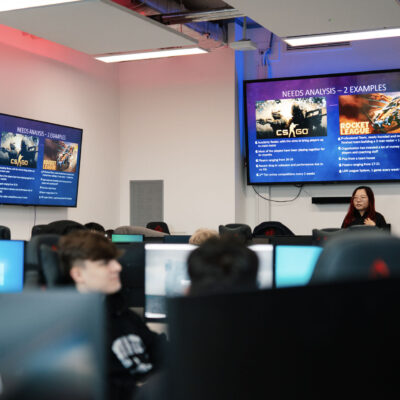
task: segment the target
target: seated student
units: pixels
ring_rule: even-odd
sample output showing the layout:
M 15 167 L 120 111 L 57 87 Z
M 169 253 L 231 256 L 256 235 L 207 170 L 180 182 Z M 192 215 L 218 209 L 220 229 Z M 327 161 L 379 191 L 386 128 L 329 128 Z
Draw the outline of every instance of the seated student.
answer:
M 194 295 L 236 290 L 251 290 L 257 288 L 258 259 L 257 255 L 239 240 L 233 237 L 225 236 L 220 238 L 212 238 L 203 243 L 201 246 L 191 252 L 188 259 L 188 272 L 191 282 L 189 294 Z
M 215 230 L 204 228 L 198 228 L 193 234 L 190 238 L 189 240 L 189 244 L 200 245 L 203 243 L 207 240 L 213 237 L 219 237 L 219 233 Z
M 212 237 L 190 253 L 188 260 L 188 271 L 191 281 L 191 285 L 189 289 L 188 295 L 205 295 L 219 292 L 252 290 L 257 288 L 258 256 L 246 246 L 240 238 L 225 235 L 220 238 L 216 237 Z M 145 383 L 139 392 L 137 400 L 164 400 L 167 386 L 167 376 L 164 371 L 149 378 L 149 382 Z
M 371 188 L 367 186 L 358 186 L 353 192 L 350 205 L 341 227 L 345 228 L 356 225 L 375 226 L 381 228 L 386 226 L 386 221 L 382 214 L 375 211 L 375 203 L 374 194 Z
M 165 336 L 150 331 L 140 317 L 124 306 L 118 293 L 121 288 L 120 273 L 122 268 L 116 259 L 118 255 L 116 247 L 104 236 L 98 233 L 85 230 L 71 233 L 61 238 L 59 244 L 59 251 L 61 264 L 65 272 L 68 272 L 75 283 L 76 289 L 80 292 L 99 292 L 106 295 L 107 325 L 107 344 L 110 350 L 108 356 L 109 392 L 109 398 L 113 400 L 126 399 L 131 399 L 136 389 L 136 385 L 142 381 L 149 373 L 161 365 L 163 357 L 163 347 L 165 343 Z

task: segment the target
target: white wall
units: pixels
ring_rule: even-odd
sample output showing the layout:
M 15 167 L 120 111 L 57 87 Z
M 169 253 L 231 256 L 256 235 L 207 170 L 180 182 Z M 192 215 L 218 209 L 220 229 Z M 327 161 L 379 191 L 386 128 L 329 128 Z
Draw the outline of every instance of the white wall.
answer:
M 273 78 L 334 73 L 398 68 L 400 64 L 400 38 L 354 42 L 351 46 L 320 50 L 302 50 L 287 52 L 284 45 L 279 39 L 275 38 L 271 57 L 271 70 Z M 255 194 L 252 187 L 246 187 L 243 179 L 243 190 L 246 194 L 244 201 L 242 196 L 236 196 L 237 207 L 244 209 L 245 219 L 248 224 L 253 227 L 261 222 L 271 220 L 281 221 L 297 234 L 311 234 L 312 228 L 339 227 L 347 211 L 348 205 L 315 205 L 311 203 L 311 196 L 350 196 L 357 184 L 335 185 L 305 185 L 298 199 L 292 202 L 282 203 L 270 202 L 262 199 Z M 400 235 L 400 214 L 395 211 L 400 200 L 400 183 L 380 183 L 370 185 L 374 190 L 376 197 L 376 209 L 384 215 L 387 221 L 392 224 L 392 232 Z M 260 54 L 256 52 L 249 52 L 243 55 L 244 59 L 243 79 L 256 79 L 267 78 L 267 67 L 263 66 Z M 280 201 L 293 199 L 297 194 L 299 189 L 293 186 L 276 185 L 278 186 L 257 186 L 256 189 L 265 197 Z M 264 29 L 248 30 L 248 36 L 260 44 L 265 50 L 268 46 L 269 38 Z M 242 162 L 237 156 L 236 163 Z
M 164 179 L 164 218 L 174 232 L 191 234 L 200 225 L 216 229 L 220 223 L 244 222 L 253 227 L 264 220 L 280 220 L 298 234 L 309 234 L 312 228 L 339 226 L 346 211 L 346 205 L 311 205 L 311 196 L 348 196 L 355 185 L 306 185 L 298 199 L 287 203 L 271 203 L 256 196 L 252 188 L 245 185 L 245 173 L 239 145 L 238 109 L 236 104 L 235 59 L 232 49 L 223 48 L 206 55 L 127 63 L 116 66 L 105 65 L 85 55 L 5 27 L 0 27 L 0 81 L 3 94 L 0 99 L 0 112 L 84 128 L 83 149 L 77 209 L 37 207 L 36 212 L 32 207 L 0 206 L 0 224 L 11 226 L 13 238 L 28 239 L 32 224 L 67 218 L 85 223 L 91 219 L 111 228 L 129 223 L 129 181 L 139 179 Z M 271 56 L 272 76 L 278 77 L 393 68 L 398 67 L 400 59 L 400 39 L 359 42 L 345 48 L 286 53 L 276 40 Z M 396 233 L 400 233 L 400 215 L 395 213 L 393 205 L 400 201 L 400 184 L 374 184 L 377 209 L 384 214 Z M 245 79 L 266 78 L 266 71 L 256 51 L 244 55 Z M 287 200 L 296 196 L 298 189 L 291 186 L 257 187 L 261 193 L 276 200 Z M 249 29 L 248 35 L 259 34 L 261 38 L 254 38 L 268 46 L 268 36 L 265 32 Z
M 119 169 L 119 124 L 118 83 L 115 68 L 96 61 L 86 55 L 6 27 L 0 26 L 0 85 L 2 94 L 0 98 L 0 112 L 76 127 L 83 128 L 83 139 L 77 208 L 26 207 L 4 205 L 0 206 L 0 224 L 10 226 L 13 239 L 29 239 L 34 220 L 39 224 L 61 219 L 71 219 L 84 223 L 94 220 L 108 227 L 114 227 L 118 220 L 118 205 L 119 183 L 117 178 Z
M 120 225 L 129 224 L 129 180 L 164 179 L 164 218 L 173 232 L 190 234 L 199 227 L 217 228 L 219 224 L 232 223 L 235 218 L 235 85 L 234 52 L 227 47 L 205 55 L 126 63 L 120 65 L 120 75 L 121 95 L 120 100 L 121 126 Z

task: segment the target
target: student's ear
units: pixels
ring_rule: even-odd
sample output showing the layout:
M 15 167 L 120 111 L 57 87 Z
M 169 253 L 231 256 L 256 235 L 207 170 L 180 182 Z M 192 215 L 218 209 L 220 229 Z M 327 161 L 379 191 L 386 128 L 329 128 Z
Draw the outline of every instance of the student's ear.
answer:
M 70 275 L 73 280 L 77 283 L 83 282 L 82 281 L 83 277 L 82 276 L 82 270 L 81 268 L 77 266 L 73 266 L 70 270 Z

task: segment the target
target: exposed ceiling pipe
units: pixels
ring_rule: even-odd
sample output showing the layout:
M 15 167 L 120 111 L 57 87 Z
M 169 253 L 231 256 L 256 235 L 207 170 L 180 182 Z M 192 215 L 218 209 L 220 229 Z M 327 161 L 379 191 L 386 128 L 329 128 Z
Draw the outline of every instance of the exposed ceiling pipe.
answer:
M 219 13 L 221 17 L 217 20 L 225 19 L 223 17 L 230 13 L 234 14 L 238 10 L 226 8 L 208 9 L 194 12 L 187 10 L 182 1 L 180 2 L 168 0 L 112 0 L 115 2 L 143 15 L 147 16 L 169 26 L 174 29 L 191 37 L 198 41 L 200 46 L 211 51 L 214 48 L 223 46 L 227 41 L 226 24 L 222 24 L 215 22 L 209 22 L 212 18 L 212 14 Z M 214 4 L 222 5 L 221 3 L 226 4 L 218 0 L 211 0 L 206 2 L 208 7 Z M 193 1 L 194 6 L 200 3 L 197 1 Z M 199 22 L 202 14 L 203 20 Z M 198 22 L 194 20 L 198 18 Z M 237 16 L 232 16 L 231 19 Z
M 192 12 L 177 12 L 165 14 L 157 14 L 150 17 L 164 24 L 185 24 L 191 22 L 196 22 L 217 21 L 227 19 L 233 19 L 239 17 L 243 17 L 243 14 L 239 11 L 235 9 L 230 8 L 228 9 L 224 8 L 224 9 L 211 10 Z

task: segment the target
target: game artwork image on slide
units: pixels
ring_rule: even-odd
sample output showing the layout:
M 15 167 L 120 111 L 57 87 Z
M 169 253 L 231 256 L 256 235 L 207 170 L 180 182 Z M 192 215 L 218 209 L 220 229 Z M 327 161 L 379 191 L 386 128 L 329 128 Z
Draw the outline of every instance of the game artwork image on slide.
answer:
M 356 95 L 347 95 L 339 96 L 340 135 L 387 134 L 400 133 L 400 92 L 389 92 L 387 93 L 375 93 Z
M 20 134 L 16 134 L 11 132 L 2 132 L 1 135 L 0 160 L 0 165 L 12 166 L 12 167 L 35 168 L 37 167 L 38 148 L 39 140 L 37 137 Z
M 44 149 L 43 170 L 49 170 L 66 172 L 70 172 L 74 173 L 76 171 L 78 148 L 78 144 L 64 141 L 47 139 L 46 137 L 45 142 Z
M 257 139 L 277 139 L 324 136 L 327 136 L 327 120 L 326 97 L 310 97 L 308 98 L 278 99 L 274 100 L 256 101 L 255 105 L 256 111 L 256 124 Z

